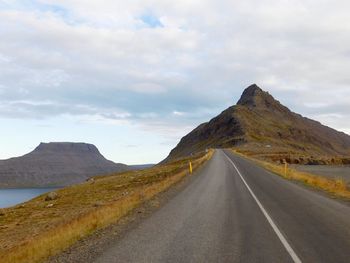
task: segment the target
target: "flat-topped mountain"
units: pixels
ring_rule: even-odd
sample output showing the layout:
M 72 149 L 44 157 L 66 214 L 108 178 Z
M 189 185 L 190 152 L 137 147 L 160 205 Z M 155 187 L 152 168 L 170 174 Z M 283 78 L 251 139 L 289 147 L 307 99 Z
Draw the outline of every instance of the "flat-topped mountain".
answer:
M 28 187 L 51 186 L 63 186 L 81 182 L 92 176 L 109 173 L 124 171 L 130 169 L 127 165 L 113 162 L 105 159 L 94 145 L 85 143 L 55 142 L 53 143 L 42 143 L 31 152 L 23 156 L 0 161 L 0 187 Z
M 241 97 L 235 106 L 230 107 L 208 122 L 201 124 L 191 132 L 182 138 L 178 145 L 172 150 L 166 160 L 173 159 L 209 148 L 241 147 L 256 153 L 285 153 L 312 156 L 350 156 L 350 136 L 344 133 L 325 126 L 318 122 L 304 117 L 291 111 L 274 98 L 269 93 L 264 91 L 254 84 L 245 89 Z
M 57 152 L 74 153 L 89 153 L 97 155 L 101 155 L 96 146 L 92 144 L 84 143 L 61 142 L 60 142 L 52 142 L 48 143 L 40 143 L 35 149 L 32 153 L 44 153 L 52 152 L 59 153 Z

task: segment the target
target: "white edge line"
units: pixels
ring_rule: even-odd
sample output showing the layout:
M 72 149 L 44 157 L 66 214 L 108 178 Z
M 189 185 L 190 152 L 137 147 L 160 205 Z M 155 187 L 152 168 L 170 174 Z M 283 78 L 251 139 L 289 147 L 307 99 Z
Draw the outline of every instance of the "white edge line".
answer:
M 223 152 L 226 157 L 230 162 L 238 173 L 243 182 L 254 199 L 258 205 L 264 215 L 283 245 L 295 263 L 302 263 L 302 262 L 283 235 L 282 234 L 274 222 L 261 203 L 255 195 L 245 180 L 233 161 L 227 156 L 225 152 Z

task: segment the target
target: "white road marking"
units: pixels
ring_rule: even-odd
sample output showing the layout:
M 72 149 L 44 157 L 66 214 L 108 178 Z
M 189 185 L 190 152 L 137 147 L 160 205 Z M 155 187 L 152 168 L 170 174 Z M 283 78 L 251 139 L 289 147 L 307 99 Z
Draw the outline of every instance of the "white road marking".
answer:
M 263 206 L 259 200 L 253 192 L 245 180 L 233 161 L 227 156 L 225 152 L 223 152 L 226 157 L 230 162 L 233 166 L 239 175 L 243 182 L 254 199 L 258 205 L 264 215 L 283 245 L 295 263 L 302 263 L 302 262 L 283 235 L 282 234 L 272 219 Z

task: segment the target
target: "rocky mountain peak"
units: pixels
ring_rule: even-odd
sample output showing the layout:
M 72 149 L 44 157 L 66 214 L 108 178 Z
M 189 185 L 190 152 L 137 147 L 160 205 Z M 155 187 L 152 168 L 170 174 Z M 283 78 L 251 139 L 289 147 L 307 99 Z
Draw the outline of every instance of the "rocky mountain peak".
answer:
M 50 152 L 58 152 L 81 153 L 85 153 L 100 154 L 96 146 L 92 144 L 84 143 L 61 142 L 51 142 L 49 143 L 40 143 L 40 145 L 35 148 L 34 152 L 38 153 L 45 152 L 45 153 Z
M 284 106 L 277 100 L 271 95 L 267 92 L 263 90 L 258 86 L 255 84 L 251 85 L 245 89 L 241 96 L 241 97 L 237 103 L 237 105 L 246 106 L 252 108 L 258 108 L 270 110 L 277 111 L 289 112 L 289 109 Z
M 210 148 L 220 148 L 241 147 L 255 151 L 270 152 L 297 152 L 303 155 L 320 155 L 324 156 L 331 155 L 342 155 L 346 156 L 350 154 L 350 136 L 323 125 L 318 122 L 311 120 L 291 111 L 267 92 L 253 84 L 244 90 L 241 97 L 236 105 L 228 108 L 208 122 L 201 124 L 191 132 L 182 138 L 178 144 L 170 153 L 166 161 L 184 156 Z
M 269 101 L 271 101 L 271 97 L 274 100 L 272 96 L 267 92 L 263 91 L 260 87 L 255 84 L 251 85 L 245 89 L 241 96 L 241 97 L 237 103 L 237 105 L 248 106 L 255 107 L 260 106 L 259 104 Z

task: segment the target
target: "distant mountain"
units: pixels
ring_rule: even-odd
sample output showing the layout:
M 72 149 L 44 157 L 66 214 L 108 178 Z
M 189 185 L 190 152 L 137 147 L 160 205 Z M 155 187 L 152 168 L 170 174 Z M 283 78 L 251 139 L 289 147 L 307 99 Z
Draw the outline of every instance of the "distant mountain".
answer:
M 92 144 L 63 142 L 55 142 L 53 143 L 42 143 L 33 151 L 23 156 L 0 161 L 0 187 L 32 187 L 55 186 L 64 186 L 81 182 L 92 176 L 109 173 L 125 171 L 131 168 L 124 164 L 119 163 L 115 163 L 104 158 L 96 147 Z
M 136 165 L 129 165 L 129 167 L 133 170 L 141 170 L 153 167 L 155 164 L 138 164 Z
M 201 124 L 191 132 L 181 139 L 179 143 L 170 153 L 166 160 L 174 159 L 183 156 L 209 148 L 240 147 L 252 152 L 269 154 L 286 153 L 299 155 L 330 156 L 350 156 L 350 136 L 342 132 L 339 132 L 316 121 L 304 117 L 291 111 L 276 100 L 267 92 L 266 92 L 254 84 L 245 89 L 236 105 L 228 108 L 219 115 L 208 122 Z

